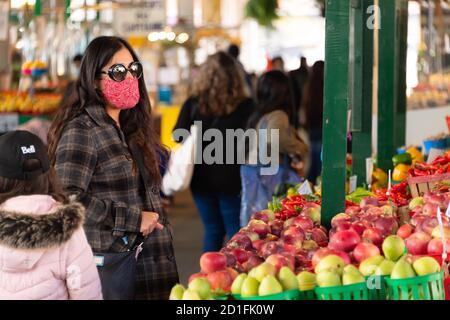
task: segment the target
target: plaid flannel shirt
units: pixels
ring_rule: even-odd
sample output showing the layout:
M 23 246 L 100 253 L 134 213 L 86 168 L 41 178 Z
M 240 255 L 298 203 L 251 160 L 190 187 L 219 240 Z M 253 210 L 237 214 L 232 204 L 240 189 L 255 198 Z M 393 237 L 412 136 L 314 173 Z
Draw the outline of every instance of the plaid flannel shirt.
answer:
M 157 212 L 160 216 L 160 222 L 166 226 L 167 222 L 162 209 L 159 186 L 151 186 L 151 182 L 146 181 L 148 188 L 144 188 L 139 173 L 134 170 L 133 159 L 122 132 L 107 114 L 102 106 L 88 106 L 85 112 L 67 124 L 63 132 L 56 151 L 56 163 L 55 168 L 65 190 L 70 195 L 75 195 L 80 202 L 86 207 L 86 219 L 84 228 L 93 251 L 102 252 L 122 252 L 128 250 L 130 244 L 134 243 L 140 231 L 142 210 Z M 128 241 L 123 240 L 126 235 Z

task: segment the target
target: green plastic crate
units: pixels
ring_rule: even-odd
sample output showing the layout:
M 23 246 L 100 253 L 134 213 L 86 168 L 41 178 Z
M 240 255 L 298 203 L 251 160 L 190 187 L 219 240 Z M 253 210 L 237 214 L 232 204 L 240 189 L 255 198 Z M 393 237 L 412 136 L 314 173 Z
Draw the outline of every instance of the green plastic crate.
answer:
M 299 300 L 317 300 L 317 296 L 315 290 L 310 290 L 306 291 L 299 291 Z
M 388 278 L 386 279 L 389 290 L 389 296 L 390 300 L 445 300 L 445 294 L 443 284 L 443 272 L 433 274 L 403 279 L 392 279 Z
M 369 300 L 369 296 L 367 286 L 365 282 L 349 285 L 329 287 L 316 287 L 315 290 L 318 300 Z
M 233 295 L 234 299 L 239 300 L 299 300 L 300 296 L 300 291 L 298 290 L 290 290 L 292 291 L 287 291 L 277 294 L 262 296 L 256 296 L 252 297 L 244 298 L 239 295 Z
M 370 300 L 388 300 L 389 291 L 386 279 L 390 277 L 388 276 L 368 276 L 370 277 L 366 277 L 366 284 L 368 289 L 369 299 Z

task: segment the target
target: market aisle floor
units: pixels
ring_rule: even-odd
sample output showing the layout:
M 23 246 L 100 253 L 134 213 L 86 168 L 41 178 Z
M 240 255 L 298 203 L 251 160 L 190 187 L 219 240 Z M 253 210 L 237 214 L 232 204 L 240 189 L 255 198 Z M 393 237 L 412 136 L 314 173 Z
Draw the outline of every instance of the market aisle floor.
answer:
M 201 254 L 203 234 L 204 234 L 203 227 L 201 222 L 190 192 L 189 191 L 178 194 L 175 198 L 173 206 L 170 209 L 168 217 L 174 228 L 174 241 L 175 253 L 180 276 L 180 280 L 185 286 L 190 275 L 199 271 L 199 259 Z

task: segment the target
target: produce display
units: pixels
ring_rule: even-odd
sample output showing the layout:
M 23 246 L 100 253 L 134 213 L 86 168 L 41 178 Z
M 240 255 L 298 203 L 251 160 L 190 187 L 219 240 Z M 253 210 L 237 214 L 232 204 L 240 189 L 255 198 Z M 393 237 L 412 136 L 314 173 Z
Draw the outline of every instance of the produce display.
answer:
M 15 92 L 0 92 L 0 113 L 15 113 L 37 115 L 49 114 L 55 111 L 59 105 L 60 97 L 59 95 L 51 94 L 45 94 L 43 93 L 35 94 L 32 100 L 27 93 L 19 94 Z
M 408 172 L 410 177 L 429 176 L 434 175 L 438 175 L 446 173 L 450 173 L 450 151 L 447 151 L 444 156 L 439 156 L 433 161 L 429 164 L 422 162 L 416 162 L 412 168 Z

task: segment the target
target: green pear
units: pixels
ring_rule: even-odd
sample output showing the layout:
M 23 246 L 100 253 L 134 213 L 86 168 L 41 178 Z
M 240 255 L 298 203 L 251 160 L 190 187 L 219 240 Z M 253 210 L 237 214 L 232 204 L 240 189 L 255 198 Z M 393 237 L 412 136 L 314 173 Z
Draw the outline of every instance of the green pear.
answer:
M 395 262 L 388 260 L 384 260 L 378 267 L 375 272 L 375 275 L 379 276 L 390 275 L 395 265 Z
M 420 276 L 436 273 L 440 271 L 441 270 L 441 266 L 439 264 L 434 258 L 430 257 L 424 257 L 417 259 L 413 264 L 414 271 Z
M 308 291 L 313 290 L 316 286 L 317 282 L 316 281 L 316 275 L 313 273 L 305 271 L 303 271 L 297 275 L 297 279 L 299 286 L 299 290 L 302 291 Z
M 392 235 L 390 236 L 389 236 L 383 241 L 382 248 L 383 253 L 387 260 L 396 261 L 404 254 L 405 250 L 405 244 L 404 240 L 400 237 L 396 235 Z
M 259 284 L 260 285 L 259 281 L 249 275 L 250 276 L 247 276 L 242 285 L 241 290 L 241 295 L 243 298 L 254 297 L 258 295 Z
M 247 277 L 247 274 L 243 273 L 236 277 L 232 284 L 231 289 L 232 294 L 239 295 L 241 294 L 242 285 Z
M 342 275 L 345 264 L 344 260 L 340 257 L 335 255 L 329 255 L 320 260 L 320 262 L 316 265 L 315 269 L 315 273 L 318 274 L 324 271 L 328 270 L 335 271 L 340 275 Z
M 341 283 L 341 278 L 337 271 L 330 270 L 326 270 L 317 274 L 316 280 L 319 287 L 328 287 L 339 286 L 343 283 Z
M 197 292 L 199 296 L 202 300 L 206 300 L 210 297 L 211 293 L 211 287 L 210 283 L 207 279 L 203 278 L 196 278 L 190 282 L 187 289 Z
M 355 270 L 351 269 L 351 271 L 347 272 L 344 271 L 342 282 L 343 282 L 343 285 L 349 285 L 359 283 L 363 283 L 366 281 L 365 280 L 364 276 L 360 273 L 358 269 L 355 268 Z
M 362 261 L 359 267 L 359 271 L 361 272 L 363 276 L 369 276 L 373 275 L 380 264 L 384 261 L 384 257 L 379 255 L 380 256 L 373 256 L 369 258 Z
M 250 275 L 259 281 L 260 282 L 262 281 L 265 276 L 270 275 L 275 277 L 276 275 L 276 269 L 273 265 L 266 262 L 265 262 L 256 267 L 254 273 L 255 274 Z
M 283 290 L 282 286 L 273 275 L 267 275 L 262 279 L 258 292 L 259 296 L 263 296 L 277 294 L 283 292 Z
M 280 269 L 278 276 L 278 278 L 284 290 L 284 291 L 297 290 L 298 288 L 298 282 L 296 277 L 289 267 L 285 266 Z
M 183 295 L 182 300 L 201 300 L 201 299 L 198 293 L 192 290 L 188 289 L 186 290 L 185 290 Z
M 185 288 L 180 284 L 176 284 L 172 289 L 169 298 L 169 300 L 181 300 L 183 299 L 183 295 L 185 291 Z
M 411 264 L 409 263 L 404 259 L 400 259 L 395 265 L 392 271 L 391 275 L 391 279 L 401 279 L 415 277 L 415 273 Z

